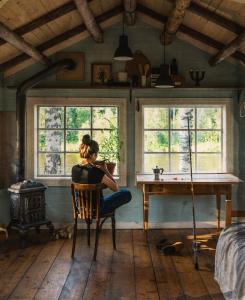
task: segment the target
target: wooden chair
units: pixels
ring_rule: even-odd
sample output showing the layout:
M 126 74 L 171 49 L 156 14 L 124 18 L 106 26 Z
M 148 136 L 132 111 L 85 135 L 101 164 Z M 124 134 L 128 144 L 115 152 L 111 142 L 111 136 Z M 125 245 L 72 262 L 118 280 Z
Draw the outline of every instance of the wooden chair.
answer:
M 74 255 L 76 242 L 77 230 L 77 222 L 78 218 L 86 221 L 87 225 L 87 242 L 90 247 L 90 226 L 94 218 L 96 221 L 96 227 L 95 246 L 94 251 L 93 260 L 96 261 L 97 251 L 99 239 L 99 235 L 103 224 L 107 218 L 111 218 L 112 226 L 112 233 L 113 247 L 116 251 L 115 228 L 115 211 L 107 214 L 101 214 L 100 210 L 101 191 L 104 185 L 100 184 L 86 184 L 72 183 L 71 186 L 72 199 L 74 219 L 73 239 L 72 252 L 71 256 L 73 259 Z
M 230 225 L 231 225 L 232 222 L 232 218 L 235 217 L 245 217 L 245 211 L 240 210 L 238 211 L 232 210 L 232 201 L 230 200 L 226 200 L 225 205 L 225 225 L 226 227 Z

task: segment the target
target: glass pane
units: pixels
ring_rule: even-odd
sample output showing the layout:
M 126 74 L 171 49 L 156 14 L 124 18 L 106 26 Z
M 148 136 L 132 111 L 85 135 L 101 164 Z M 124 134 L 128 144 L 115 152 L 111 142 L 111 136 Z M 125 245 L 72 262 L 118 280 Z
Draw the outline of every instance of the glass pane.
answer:
M 104 129 L 102 128 L 116 129 L 118 126 L 118 108 L 116 107 L 94 107 L 92 108 L 93 112 L 93 128 L 99 128 Z
M 39 107 L 39 112 L 38 116 L 39 120 L 39 128 L 64 128 L 64 108 L 62 107 Z
M 221 129 L 221 108 L 197 108 L 197 128 L 200 129 Z
M 144 134 L 144 151 L 147 152 L 168 152 L 169 147 L 169 143 L 168 132 L 166 131 L 145 131 Z
M 195 126 L 195 112 L 194 108 L 188 107 L 178 107 L 174 108 L 171 108 L 170 110 L 170 114 L 171 128 L 176 129 L 186 129 L 188 128 L 188 124 L 187 117 L 191 118 L 190 119 L 190 128 L 194 128 Z
M 153 174 L 153 173 L 152 169 L 156 167 L 157 166 L 164 169 L 164 172 L 168 172 L 169 170 L 169 155 L 167 154 L 144 154 L 144 172 Z
M 91 126 L 91 111 L 90 107 L 67 107 L 66 110 L 66 127 L 69 128 L 75 129 L 86 128 L 90 128 Z
M 118 133 L 117 130 L 93 130 L 92 134 L 92 138 L 98 142 L 99 143 L 100 151 L 100 156 L 104 159 L 110 160 L 114 162 L 115 160 L 115 162 L 120 159 L 119 154 L 122 143 L 119 139 Z
M 87 134 L 91 135 L 91 134 L 90 130 L 67 130 L 66 133 L 66 151 L 70 152 L 70 151 L 79 153 L 79 147 L 82 142 L 83 135 Z
M 64 151 L 64 134 L 63 130 L 40 130 L 39 133 L 39 151 L 56 152 L 60 152 Z
M 221 132 L 213 131 L 200 131 L 202 132 L 197 132 L 197 152 L 221 152 Z
M 197 172 L 220 172 L 222 171 L 221 156 L 220 154 L 197 154 Z
M 45 175 L 46 176 L 53 176 L 64 175 L 64 154 L 58 153 L 40 153 L 38 156 L 38 175 L 41 176 Z
M 66 166 L 65 175 L 71 176 L 71 170 L 73 166 L 80 163 L 81 161 L 80 155 L 77 153 L 67 153 L 66 156 Z
M 189 152 L 189 138 L 188 131 L 171 131 L 171 152 Z M 195 150 L 195 136 L 194 132 L 191 132 L 191 140 L 192 152 L 196 151 Z
M 178 173 L 190 172 L 189 154 L 190 153 L 186 153 L 182 154 L 171 154 L 171 158 L 170 156 L 171 162 L 171 172 Z M 193 173 L 195 170 L 195 156 L 193 153 L 192 158 L 192 163 Z
M 165 129 L 169 128 L 168 108 L 154 107 L 144 107 L 144 128 L 147 129 Z

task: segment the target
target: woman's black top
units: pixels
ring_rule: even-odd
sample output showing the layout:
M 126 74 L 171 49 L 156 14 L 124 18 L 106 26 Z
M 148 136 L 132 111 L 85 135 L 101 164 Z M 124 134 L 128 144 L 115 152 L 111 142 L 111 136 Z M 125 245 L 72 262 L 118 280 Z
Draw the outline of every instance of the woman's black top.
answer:
M 105 174 L 102 170 L 94 166 L 89 164 L 87 165 L 82 165 L 78 164 L 78 165 L 73 166 L 72 171 L 72 181 L 76 183 L 87 184 L 96 184 L 101 183 L 102 179 Z

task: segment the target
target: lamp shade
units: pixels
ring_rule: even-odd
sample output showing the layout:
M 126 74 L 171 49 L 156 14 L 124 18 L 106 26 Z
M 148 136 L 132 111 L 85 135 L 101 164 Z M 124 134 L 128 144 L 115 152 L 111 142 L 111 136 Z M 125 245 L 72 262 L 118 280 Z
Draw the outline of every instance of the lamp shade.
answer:
M 160 67 L 160 75 L 156 83 L 155 87 L 160 88 L 170 88 L 174 87 L 173 81 L 172 80 L 169 74 L 169 65 L 167 64 L 162 64 Z
M 121 61 L 125 61 L 132 60 L 133 59 L 133 55 L 131 50 L 128 45 L 128 37 L 125 35 L 121 35 L 119 39 L 119 46 L 116 50 L 113 59 L 116 60 Z

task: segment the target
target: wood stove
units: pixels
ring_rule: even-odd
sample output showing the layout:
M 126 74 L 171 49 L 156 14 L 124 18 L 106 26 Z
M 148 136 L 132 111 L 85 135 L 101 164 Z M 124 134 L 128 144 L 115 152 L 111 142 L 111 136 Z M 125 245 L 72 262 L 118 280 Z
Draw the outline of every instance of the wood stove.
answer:
M 24 246 L 27 232 L 30 228 L 35 228 L 38 233 L 40 232 L 40 226 L 45 225 L 49 228 L 50 234 L 52 234 L 54 229 L 53 225 L 50 221 L 46 219 L 45 206 L 45 194 L 46 186 L 39 182 L 29 180 L 25 180 L 14 184 L 7 190 L 10 192 L 10 211 L 11 221 L 10 226 L 18 229 L 21 236 L 22 246 Z

